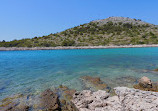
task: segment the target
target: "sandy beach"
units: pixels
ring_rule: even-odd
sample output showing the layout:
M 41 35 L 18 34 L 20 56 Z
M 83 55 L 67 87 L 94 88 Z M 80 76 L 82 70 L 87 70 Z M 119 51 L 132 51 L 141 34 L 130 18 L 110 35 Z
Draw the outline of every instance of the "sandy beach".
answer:
M 54 50 L 69 49 L 101 49 L 116 48 L 136 48 L 151 47 L 158 47 L 158 44 L 147 45 L 145 44 L 143 45 L 123 45 L 117 46 L 113 45 L 107 46 L 69 46 L 61 47 L 63 46 L 53 47 L 0 47 L 0 51 L 7 51 L 22 50 Z

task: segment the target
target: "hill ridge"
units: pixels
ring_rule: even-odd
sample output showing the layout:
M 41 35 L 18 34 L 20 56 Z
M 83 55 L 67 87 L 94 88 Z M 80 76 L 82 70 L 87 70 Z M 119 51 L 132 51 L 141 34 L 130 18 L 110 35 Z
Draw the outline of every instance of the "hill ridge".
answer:
M 112 21 L 110 22 L 117 23 L 121 22 L 124 23 L 131 23 L 137 25 L 142 25 L 146 24 L 153 25 L 153 24 L 145 22 L 140 19 L 134 19 L 127 17 L 109 17 L 109 18 L 97 20 L 91 21 L 94 22 L 99 22 L 105 24 L 107 24 L 105 23 Z
M 15 40 L 9 42 L 5 42 L 5 41 L 0 42 L 0 47 L 46 47 L 67 46 L 97 46 L 102 45 L 100 46 L 111 45 L 127 45 L 132 44 L 130 45 L 147 44 L 158 44 L 158 26 L 143 21 L 139 19 L 133 19 L 126 17 L 109 17 L 109 18 L 98 20 L 92 21 L 89 23 L 83 24 L 66 30 L 61 32 L 52 34 L 45 36 L 39 37 L 35 37 L 31 39 L 27 39 Z

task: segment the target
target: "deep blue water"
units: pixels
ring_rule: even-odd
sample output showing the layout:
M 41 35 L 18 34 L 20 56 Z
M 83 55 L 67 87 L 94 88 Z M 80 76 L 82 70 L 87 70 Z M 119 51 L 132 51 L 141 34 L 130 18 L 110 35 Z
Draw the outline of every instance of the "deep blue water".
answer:
M 139 78 L 143 76 L 147 76 L 154 81 L 158 81 L 158 73 L 150 71 L 158 67 L 158 48 L 119 48 L 117 49 L 87 49 L 65 50 L 49 50 L 27 51 L 0 51 L 0 99 L 13 94 L 20 93 L 38 93 L 48 88 L 51 88 L 59 86 L 61 84 L 77 90 L 81 90 L 84 89 L 81 82 L 79 78 L 84 75 L 88 75 L 100 77 L 105 82 L 110 85 L 110 81 L 109 80 L 113 81 L 118 80 L 117 78 L 126 77 L 132 77 Z M 113 82 L 117 87 L 117 82 Z

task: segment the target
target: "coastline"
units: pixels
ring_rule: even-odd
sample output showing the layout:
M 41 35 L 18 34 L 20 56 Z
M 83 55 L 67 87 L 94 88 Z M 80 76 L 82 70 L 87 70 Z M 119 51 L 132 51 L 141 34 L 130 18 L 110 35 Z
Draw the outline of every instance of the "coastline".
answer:
M 158 101 L 158 83 L 152 82 L 149 78 L 144 76 L 137 81 L 139 82 L 132 87 L 134 88 L 130 88 L 123 86 L 119 86 L 112 89 L 114 90 L 109 91 L 99 86 L 103 86 L 100 82 L 102 83 L 100 79 L 101 78 L 87 76 L 86 81 L 90 83 L 92 87 L 96 87 L 100 88 L 95 91 L 88 89 L 83 90 L 79 91 L 75 90 L 63 85 L 61 85 L 53 89 L 49 88 L 37 94 L 23 94 L 21 93 L 6 97 L 1 101 L 0 102 L 0 109 L 3 111 L 10 111 L 10 109 L 13 111 L 29 111 L 30 108 L 33 111 L 45 111 L 49 110 L 54 111 L 157 111 Z M 139 86 L 140 87 L 135 87 L 135 86 Z M 109 94 L 111 93 L 112 95 Z
M 70 49 L 103 49 L 118 48 L 137 48 L 152 47 L 158 47 L 158 44 L 147 45 L 145 44 L 143 45 L 122 45 L 118 46 L 114 45 L 106 46 L 67 46 L 65 47 L 61 46 L 53 47 L 0 47 L 0 51 L 9 51 L 24 50 L 55 50 Z

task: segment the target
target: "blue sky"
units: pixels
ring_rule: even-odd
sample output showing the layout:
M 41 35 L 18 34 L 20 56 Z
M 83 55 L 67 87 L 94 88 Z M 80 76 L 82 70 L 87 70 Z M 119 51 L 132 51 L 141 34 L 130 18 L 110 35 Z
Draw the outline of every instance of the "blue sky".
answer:
M 16 39 L 27 38 L 31 38 L 36 36 L 40 36 L 47 35 L 51 33 L 59 32 L 72 27 L 85 23 L 87 23 L 93 20 L 102 19 L 107 18 L 111 16 L 120 16 L 141 19 L 144 21 L 158 25 L 158 0 L 0 0 L 0 40 L 7 40 L 7 41 Z

